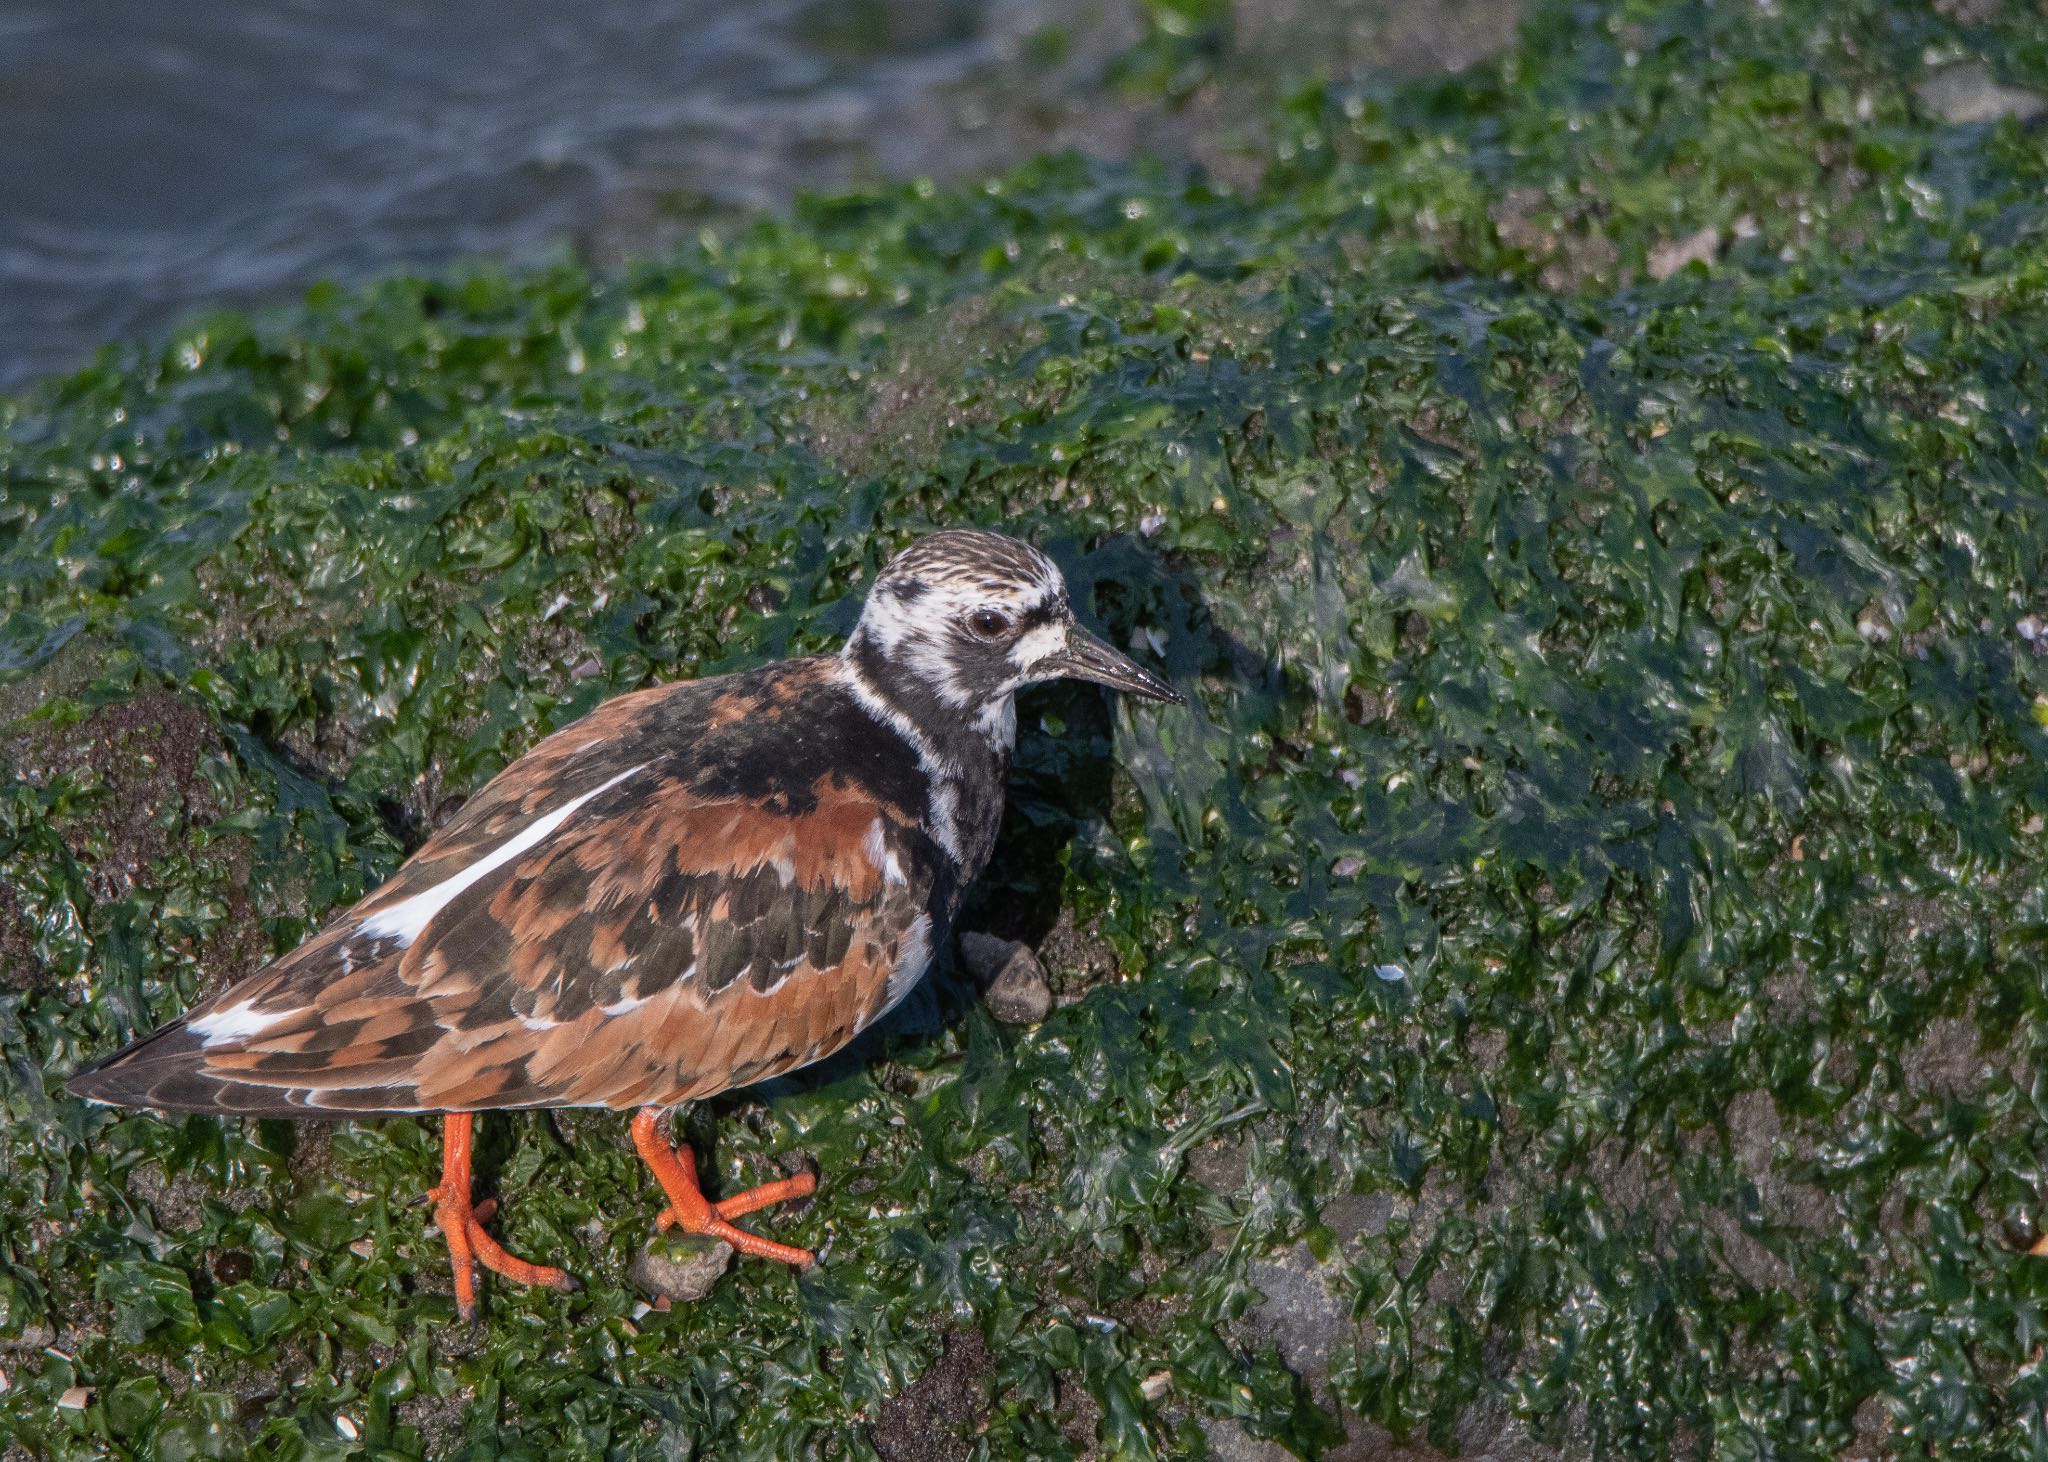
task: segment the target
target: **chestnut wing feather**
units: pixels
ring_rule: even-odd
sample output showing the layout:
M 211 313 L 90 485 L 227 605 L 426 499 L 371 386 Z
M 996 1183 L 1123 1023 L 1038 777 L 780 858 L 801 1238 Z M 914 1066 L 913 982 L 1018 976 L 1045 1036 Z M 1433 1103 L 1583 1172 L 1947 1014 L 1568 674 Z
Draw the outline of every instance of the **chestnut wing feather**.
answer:
M 704 1096 L 823 1058 L 877 1018 L 919 975 L 929 955 L 937 851 L 916 822 L 855 784 L 821 775 L 799 811 L 697 795 L 661 764 L 616 772 L 580 738 L 581 764 L 553 769 L 553 801 L 535 794 L 520 762 L 386 885 L 304 947 L 72 1082 L 81 1096 L 171 1109 L 302 1115 L 588 1105 L 620 1108 Z M 408 942 L 381 928 L 420 897 L 452 886 L 462 882 Z M 565 806 L 564 797 L 585 802 L 514 857 L 503 851 Z M 625 697 L 535 750 L 587 731 Z

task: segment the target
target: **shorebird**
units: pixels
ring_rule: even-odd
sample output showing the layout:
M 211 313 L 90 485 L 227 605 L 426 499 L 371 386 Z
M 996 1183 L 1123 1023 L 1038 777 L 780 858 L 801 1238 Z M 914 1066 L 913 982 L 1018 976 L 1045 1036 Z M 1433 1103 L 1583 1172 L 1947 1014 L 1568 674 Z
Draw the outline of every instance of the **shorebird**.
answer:
M 714 1202 L 701 1194 L 691 1153 L 664 1130 L 674 1107 L 822 1060 L 884 1016 L 921 978 L 997 840 L 1020 687 L 1061 676 L 1091 681 L 1153 701 L 1179 703 L 1172 686 L 1078 626 L 1058 568 L 1033 546 L 993 532 L 955 530 L 924 537 L 886 564 L 841 652 L 624 694 L 542 741 L 488 783 L 383 885 L 269 967 L 72 1077 L 68 1089 L 91 1102 L 183 1112 L 290 1117 L 441 1115 L 445 1132 L 441 1182 L 428 1192 L 450 1253 L 458 1313 L 476 1316 L 475 1264 L 516 1281 L 573 1291 L 567 1271 L 512 1256 L 483 1227 L 496 1203 L 472 1203 L 471 1142 L 475 1112 L 573 1106 L 633 1110 L 631 1138 L 668 1198 L 658 1223 L 720 1238 L 742 1252 L 803 1267 L 813 1255 L 734 1226 L 734 1218 L 815 1190 L 806 1173 Z

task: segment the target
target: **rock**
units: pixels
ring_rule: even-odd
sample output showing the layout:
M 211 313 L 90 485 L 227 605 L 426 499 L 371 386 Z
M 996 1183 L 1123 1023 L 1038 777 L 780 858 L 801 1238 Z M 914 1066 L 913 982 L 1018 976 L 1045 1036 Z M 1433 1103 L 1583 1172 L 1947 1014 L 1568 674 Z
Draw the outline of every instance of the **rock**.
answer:
M 23 1352 L 37 1351 L 57 1344 L 59 1338 L 55 1330 L 46 1325 L 32 1323 L 24 1327 L 19 1335 L 12 1338 L 0 1337 L 0 1352 L 14 1351 Z
M 982 989 L 987 1006 L 996 1019 L 1011 1024 L 1030 1024 L 1045 1020 L 1053 1005 L 1049 982 L 1034 952 L 1026 945 L 983 933 L 963 933 L 959 942 L 963 962 L 978 988 Z
M 49 973 L 36 948 L 36 930 L 23 911 L 10 885 L 0 882 L 0 983 L 31 991 L 49 982 Z
M 1651 251 L 1647 261 L 1647 270 L 1653 280 L 1663 281 L 1691 263 L 1698 263 L 1710 267 L 1717 261 L 1722 241 L 1719 229 L 1709 226 L 1683 238 L 1665 242 Z
M 1251 1313 L 1254 1328 L 1273 1343 L 1284 1363 L 1307 1383 L 1320 1400 L 1326 1398 L 1331 1358 L 1336 1345 L 1353 1334 L 1348 1296 L 1343 1292 L 1343 1259 L 1320 1262 L 1305 1243 L 1297 1243 L 1283 1253 L 1248 1264 L 1246 1276 L 1264 1298 Z
M 974 1448 L 968 1437 L 985 1426 L 997 1363 L 977 1329 L 962 1326 L 947 1333 L 941 1355 L 915 1382 L 883 1403 L 869 1433 L 869 1441 L 884 1462 L 964 1462 Z
M 1341 1246 L 1352 1246 L 1361 1236 L 1376 1237 L 1384 1233 L 1395 1208 L 1394 1198 L 1388 1193 L 1376 1192 L 1363 1194 L 1341 1194 L 1333 1198 L 1321 1211 L 1321 1220 L 1336 1236 Z
M 630 1278 L 645 1291 L 657 1297 L 689 1303 L 704 1298 L 729 1267 L 734 1251 L 728 1243 L 702 1235 L 669 1234 L 655 1236 L 635 1259 Z
M 1185 1171 L 1192 1180 L 1222 1197 L 1234 1196 L 1245 1186 L 1249 1169 L 1250 1139 L 1241 1135 L 1233 1137 L 1214 1139 L 1190 1151 L 1185 1160 Z
M 958 942 L 962 965 L 979 988 L 986 988 L 1024 945 L 993 935 L 976 932 L 962 932 Z
M 2038 93 L 2003 85 L 1992 78 L 1986 67 L 1976 61 L 1943 68 L 1919 84 L 1914 91 L 1922 105 L 1942 120 L 1954 126 L 1994 122 L 2009 116 L 2028 123 L 2048 111 L 2048 98 Z
M 1212 1457 L 1218 1462 L 1295 1462 L 1294 1454 L 1278 1443 L 1253 1436 L 1235 1420 L 1203 1417 L 1201 1423 Z
M 1982 1090 L 2004 1063 L 1999 1052 L 1985 1050 L 1977 1026 L 1970 1020 L 1954 1016 L 1939 1016 L 1930 1020 L 1914 1042 L 1898 1050 L 1899 1067 L 1908 1093 L 1936 1104 Z
M 1062 1006 L 1077 1002 L 1094 986 L 1114 980 L 1119 972 L 1115 951 L 1093 932 L 1076 927 L 1071 909 L 1063 908 L 1053 928 L 1041 939 L 1036 952 L 1042 967 L 1061 976 L 1061 987 L 1055 1003 Z M 2043 650 L 2048 653 L 2048 641 L 2043 641 Z
M 1518 188 L 1507 193 L 1490 208 L 1489 215 L 1501 244 L 1520 251 L 1540 270 L 1539 281 L 1545 289 L 1564 293 L 1610 277 L 1620 255 L 1616 244 L 1596 230 L 1592 220 L 1571 205 L 1556 206 L 1541 188 Z

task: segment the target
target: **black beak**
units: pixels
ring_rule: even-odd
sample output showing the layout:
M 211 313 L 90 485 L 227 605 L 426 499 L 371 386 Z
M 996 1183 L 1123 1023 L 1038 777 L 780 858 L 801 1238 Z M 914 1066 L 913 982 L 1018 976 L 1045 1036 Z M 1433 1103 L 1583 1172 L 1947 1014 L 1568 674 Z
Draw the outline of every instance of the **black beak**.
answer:
M 1058 677 L 1086 680 L 1149 700 L 1171 704 L 1185 704 L 1185 698 L 1161 677 L 1146 669 L 1076 624 L 1069 624 L 1067 648 L 1061 653 L 1040 662 L 1042 670 Z

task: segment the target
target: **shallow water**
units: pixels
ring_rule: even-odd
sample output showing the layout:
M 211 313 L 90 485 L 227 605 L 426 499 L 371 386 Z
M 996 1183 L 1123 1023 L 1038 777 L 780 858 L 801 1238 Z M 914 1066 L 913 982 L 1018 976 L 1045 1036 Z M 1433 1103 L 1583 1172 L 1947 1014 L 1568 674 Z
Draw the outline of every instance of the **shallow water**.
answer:
M 319 278 L 353 279 L 475 252 L 530 259 L 562 240 L 601 256 L 658 237 L 664 222 L 710 207 L 775 205 L 796 190 L 895 172 L 909 117 L 933 113 L 930 100 L 1060 7 L 889 0 L 587 0 L 571 8 L 535 0 L 287 0 L 262 6 L 213 0 L 17 0 L 0 12 L 0 161 L 9 182 L 0 198 L 0 389 L 81 361 L 96 344 L 210 305 L 278 299 Z

